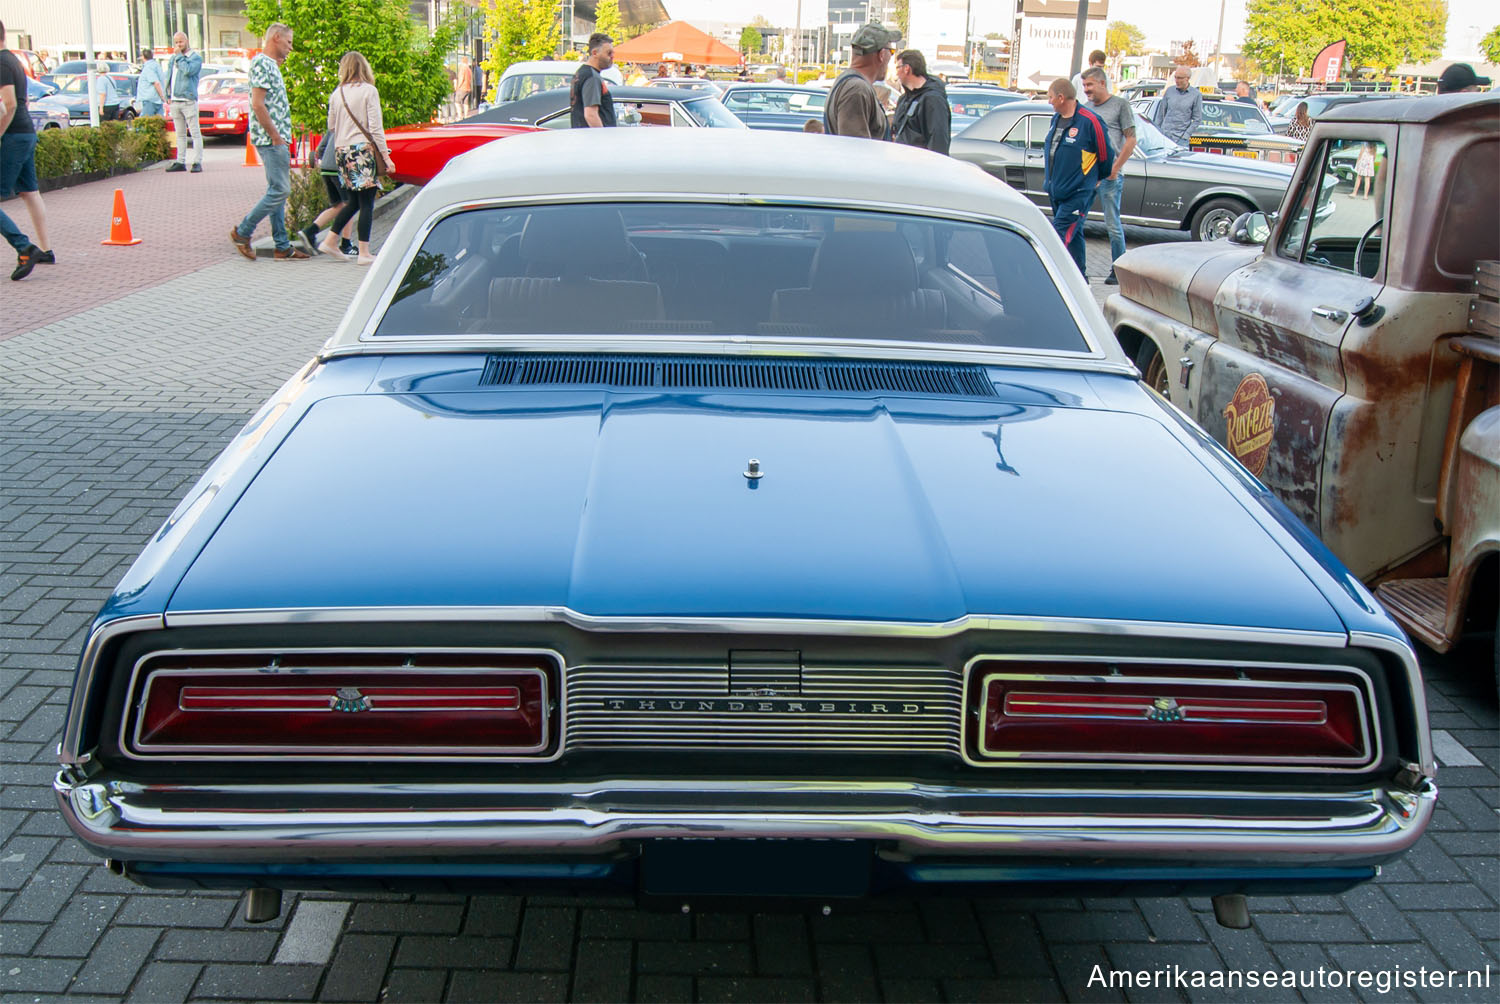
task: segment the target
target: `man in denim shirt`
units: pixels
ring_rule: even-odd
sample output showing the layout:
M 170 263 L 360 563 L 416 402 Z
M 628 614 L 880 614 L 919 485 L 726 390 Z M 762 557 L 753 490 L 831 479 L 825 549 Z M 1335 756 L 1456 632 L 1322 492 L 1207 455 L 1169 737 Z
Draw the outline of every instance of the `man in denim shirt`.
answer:
M 154 59 L 152 51 L 144 47 L 141 51 L 142 69 L 137 79 L 136 98 L 141 107 L 140 115 L 145 116 L 161 116 L 166 106 L 165 80 L 161 65 Z
M 198 100 L 199 77 L 203 60 L 201 54 L 191 50 L 185 33 L 177 32 L 173 37 L 174 52 L 169 62 L 168 93 L 172 119 L 177 138 L 177 160 L 167 168 L 168 173 L 188 170 L 187 157 L 187 145 L 190 137 L 193 143 L 193 158 L 190 171 L 197 173 L 202 171 L 203 143 L 199 119 Z

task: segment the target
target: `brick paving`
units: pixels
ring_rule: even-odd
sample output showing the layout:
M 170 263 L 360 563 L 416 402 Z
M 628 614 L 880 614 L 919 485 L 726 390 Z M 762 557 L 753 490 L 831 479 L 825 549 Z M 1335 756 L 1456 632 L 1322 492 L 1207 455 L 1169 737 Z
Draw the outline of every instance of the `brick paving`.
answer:
M 244 923 L 236 894 L 143 890 L 113 875 L 71 838 L 56 813 L 50 788 L 59 728 L 87 622 L 148 536 L 252 410 L 323 341 L 364 273 L 332 262 L 249 266 L 217 245 L 217 225 L 196 259 L 162 260 L 159 272 L 102 304 L 71 298 L 64 313 L 29 322 L 0 348 L 0 670 L 0 1001 L 289 1001 L 648 1000 L 654 1001 L 1095 1000 L 1484 1000 L 1494 990 L 1309 990 L 1304 993 L 1160 989 L 1124 993 L 1088 983 L 1094 968 L 1316 969 L 1413 967 L 1496 970 L 1500 954 L 1500 744 L 1493 682 L 1478 652 L 1427 659 L 1432 718 L 1477 765 L 1446 767 L 1435 823 L 1416 849 L 1373 882 L 1342 896 L 1252 898 L 1253 930 L 1232 932 L 1215 925 L 1208 900 L 1197 898 L 878 902 L 821 913 L 647 913 L 620 899 L 323 893 L 287 896 L 281 916 L 266 926 Z M 1102 276 L 1102 231 L 1090 231 L 1091 269 Z M 246 305 L 286 303 L 296 310 L 271 317 Z
M 203 173 L 165 173 L 165 163 L 134 173 L 44 194 L 49 236 L 59 262 L 54 266 L 37 266 L 25 281 L 10 283 L 7 278 L 14 258 L 0 257 L 5 275 L 0 277 L 0 340 L 204 267 L 207 262 L 224 260 L 235 255 L 226 234 L 262 195 L 266 184 L 262 167 L 244 167 L 243 140 L 205 139 Z M 123 190 L 132 233 L 142 243 L 129 247 L 100 245 L 109 234 L 115 188 Z M 30 217 L 19 198 L 0 204 L 23 231 L 34 237 Z M 173 305 L 163 301 L 156 323 L 166 323 Z M 257 235 L 267 235 L 269 224 L 262 223 Z

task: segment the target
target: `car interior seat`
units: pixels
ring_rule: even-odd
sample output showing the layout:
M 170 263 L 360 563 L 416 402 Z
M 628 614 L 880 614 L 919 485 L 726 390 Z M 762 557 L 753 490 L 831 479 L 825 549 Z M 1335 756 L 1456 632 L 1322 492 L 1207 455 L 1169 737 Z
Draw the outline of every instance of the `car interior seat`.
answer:
M 917 331 L 946 328 L 946 304 L 941 291 L 921 288 L 915 259 L 906 238 L 894 231 L 851 231 L 826 234 L 814 257 L 808 287 L 775 290 L 772 297 L 771 322 L 775 325 L 809 325 L 819 329 L 857 329 L 868 336 L 904 338 Z
M 646 280 L 645 263 L 639 251 L 629 242 L 619 211 L 589 207 L 571 207 L 531 215 L 520 234 L 519 249 L 526 275 L 494 277 L 489 284 L 489 330 L 533 330 L 541 332 L 606 332 L 622 323 L 661 320 L 665 315 L 660 287 Z

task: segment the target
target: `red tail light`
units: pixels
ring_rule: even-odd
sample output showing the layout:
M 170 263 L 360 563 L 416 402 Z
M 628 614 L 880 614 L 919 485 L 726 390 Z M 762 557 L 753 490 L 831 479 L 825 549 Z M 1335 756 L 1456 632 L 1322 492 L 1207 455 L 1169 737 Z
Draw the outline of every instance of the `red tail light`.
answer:
M 982 762 L 1054 761 L 1242 765 L 1261 764 L 1363 767 L 1375 762 L 1377 752 L 1367 680 L 1359 673 L 1309 669 L 1306 673 L 1277 668 L 1237 670 L 1224 667 L 1132 664 L 1124 667 L 1085 663 L 990 663 L 973 666 L 968 693 L 981 714 L 969 755 Z
M 539 659 L 527 666 L 505 657 L 498 666 L 473 666 L 470 656 L 457 660 L 353 657 L 342 661 L 322 654 L 312 659 L 289 657 L 258 666 L 228 665 L 214 657 L 173 656 L 145 660 L 136 671 L 134 715 L 121 739 L 128 752 L 140 756 L 194 756 L 235 759 L 266 756 L 361 757 L 388 755 L 415 756 L 545 756 L 552 746 L 556 668 Z

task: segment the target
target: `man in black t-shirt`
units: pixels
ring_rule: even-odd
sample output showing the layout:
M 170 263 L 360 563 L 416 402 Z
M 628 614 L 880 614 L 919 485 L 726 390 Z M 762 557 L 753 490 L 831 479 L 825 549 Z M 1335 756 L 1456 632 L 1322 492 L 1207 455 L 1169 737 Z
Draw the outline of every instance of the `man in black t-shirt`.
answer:
M 588 40 L 589 53 L 586 60 L 574 76 L 570 90 L 571 124 L 572 128 L 586 128 L 615 127 L 616 121 L 613 100 L 609 91 L 609 84 L 601 74 L 613 65 L 613 40 L 603 33 L 594 33 Z
M 52 264 L 56 260 L 47 239 L 45 206 L 39 194 L 35 166 L 36 132 L 28 110 L 27 75 L 19 60 L 7 47 L 4 24 L 0 21 L 0 200 L 18 196 L 26 204 L 39 245 L 23 235 L 7 215 L 0 214 L 0 232 L 18 253 L 18 265 L 11 275 L 12 279 L 24 278 L 36 264 Z

